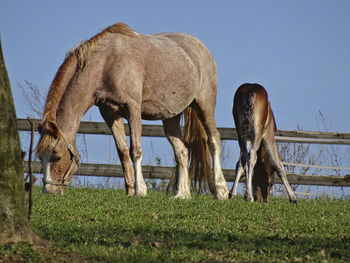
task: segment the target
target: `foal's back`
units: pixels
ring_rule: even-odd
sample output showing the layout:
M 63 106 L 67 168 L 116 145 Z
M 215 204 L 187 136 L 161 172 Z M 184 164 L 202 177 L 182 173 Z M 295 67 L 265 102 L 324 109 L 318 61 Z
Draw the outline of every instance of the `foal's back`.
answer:
M 273 115 L 269 105 L 267 92 L 261 85 L 257 84 L 251 84 L 247 83 L 240 86 L 236 92 L 234 98 L 233 116 L 238 135 L 242 140 L 246 140 L 251 141 L 255 133 L 260 132 L 262 133 L 264 129 L 269 121 L 273 121 L 273 125 L 275 126 Z M 276 130 L 276 127 L 273 128 Z

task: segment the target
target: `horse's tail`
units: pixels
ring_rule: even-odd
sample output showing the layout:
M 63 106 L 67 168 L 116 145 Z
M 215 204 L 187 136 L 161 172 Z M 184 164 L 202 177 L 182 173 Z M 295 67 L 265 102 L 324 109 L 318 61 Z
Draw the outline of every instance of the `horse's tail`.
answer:
M 241 137 L 245 138 L 250 135 L 254 126 L 253 115 L 253 111 L 256 94 L 254 90 L 250 89 L 249 90 L 245 89 L 248 84 L 243 84 L 236 92 L 234 97 L 233 114 L 234 119 L 236 128 Z
M 189 151 L 189 178 L 192 183 L 191 188 L 198 193 L 202 192 L 200 191 L 207 192 L 207 189 L 214 194 L 214 190 L 212 186 L 212 179 L 210 161 L 210 153 L 208 145 L 208 138 L 205 130 L 195 110 L 189 107 L 184 111 L 184 117 L 185 121 L 184 126 L 184 143 Z M 169 182 L 167 189 L 168 194 L 170 187 L 174 185 L 175 189 L 177 184 L 177 178 L 178 168 L 177 166 Z
M 208 189 L 214 194 L 214 190 L 212 186 L 212 176 L 210 162 L 210 153 L 208 143 L 208 137 L 206 132 L 195 110 L 190 107 L 188 107 L 185 112 L 184 137 L 184 144 L 188 147 L 189 151 L 189 158 L 190 162 L 189 171 L 189 176 L 191 181 L 194 181 L 192 188 L 198 193 L 202 191 L 206 192 Z

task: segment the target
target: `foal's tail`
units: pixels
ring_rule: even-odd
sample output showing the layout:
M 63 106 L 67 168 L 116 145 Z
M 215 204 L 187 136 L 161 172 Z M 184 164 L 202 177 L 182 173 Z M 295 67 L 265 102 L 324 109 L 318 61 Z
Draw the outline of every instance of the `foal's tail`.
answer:
M 184 111 L 185 124 L 184 122 L 184 143 L 189 151 L 189 164 L 190 162 L 189 171 L 189 178 L 191 182 L 191 187 L 195 192 L 199 193 L 202 191 L 206 193 L 208 189 L 211 193 L 215 193 L 212 184 L 212 176 L 210 162 L 210 153 L 208 143 L 208 137 L 206 132 L 195 110 L 189 107 Z M 173 184 L 177 185 L 177 179 L 178 166 L 176 169 L 168 184 L 167 193 Z

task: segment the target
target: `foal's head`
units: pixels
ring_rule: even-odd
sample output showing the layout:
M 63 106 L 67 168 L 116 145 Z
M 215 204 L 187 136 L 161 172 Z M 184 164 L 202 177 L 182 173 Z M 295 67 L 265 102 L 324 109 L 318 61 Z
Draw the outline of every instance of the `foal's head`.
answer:
M 38 144 L 37 150 L 38 156 L 42 162 L 43 172 L 44 176 L 43 181 L 43 192 L 48 193 L 63 193 L 79 165 L 79 155 L 77 152 L 76 147 L 69 143 L 62 132 L 61 133 L 55 122 L 46 121 L 38 127 L 41 137 Z

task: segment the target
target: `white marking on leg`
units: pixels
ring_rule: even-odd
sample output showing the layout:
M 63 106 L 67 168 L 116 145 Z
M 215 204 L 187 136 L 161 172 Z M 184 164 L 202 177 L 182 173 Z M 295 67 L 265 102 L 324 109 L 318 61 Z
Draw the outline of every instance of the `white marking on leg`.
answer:
M 135 175 L 135 190 L 136 188 L 135 195 L 138 196 L 145 197 L 147 194 L 147 187 L 144 180 L 142 173 L 142 167 L 141 163 L 142 159 L 142 155 L 135 159 L 134 165 Z
M 237 194 L 237 189 L 239 181 L 244 171 L 243 168 L 241 158 L 240 156 L 240 159 L 237 164 L 236 167 L 236 176 L 235 181 L 230 193 L 230 198 L 234 198 Z
M 179 170 L 178 179 L 178 183 L 177 190 L 175 194 L 174 198 L 184 199 L 188 199 L 191 198 L 190 187 L 190 183 L 188 175 L 188 172 L 184 172 L 184 169 L 182 173 Z
M 252 147 L 249 154 L 248 167 L 248 171 L 246 181 L 246 189 L 247 187 L 246 197 L 247 201 L 254 202 L 252 186 L 252 180 L 254 173 L 254 168 L 256 163 L 257 157 L 257 155 L 255 149 Z
M 49 161 L 51 157 L 52 156 L 48 153 L 46 153 L 40 158 L 42 159 L 43 171 L 43 177 L 46 181 L 50 181 L 51 179 L 51 173 L 50 175 L 51 168 L 51 164 Z M 42 193 L 49 193 L 50 191 L 50 185 L 43 183 Z
M 182 141 L 177 138 L 172 137 L 171 140 L 172 143 L 174 148 L 174 152 L 176 156 L 176 158 L 178 162 L 179 170 L 177 175 L 178 177 L 178 183 L 177 190 L 175 194 L 175 198 L 185 199 L 189 199 L 191 196 L 190 187 L 190 183 L 188 171 L 188 151 L 185 147 Z
M 213 178 L 216 195 L 215 197 L 220 200 L 224 200 L 228 199 L 228 194 L 229 192 L 227 186 L 226 181 L 223 175 L 220 162 L 220 146 L 218 142 L 216 142 L 215 138 L 211 136 L 210 140 L 213 147 L 213 154 L 212 152 L 214 171 L 214 176 Z

